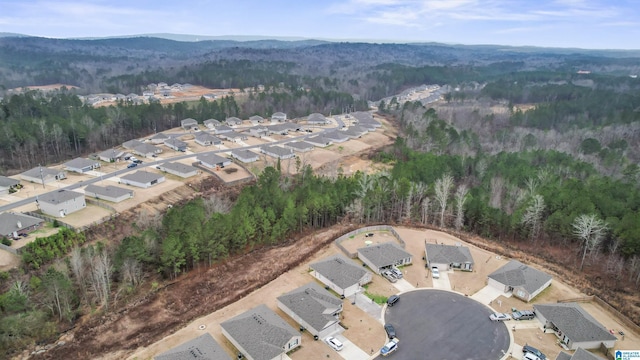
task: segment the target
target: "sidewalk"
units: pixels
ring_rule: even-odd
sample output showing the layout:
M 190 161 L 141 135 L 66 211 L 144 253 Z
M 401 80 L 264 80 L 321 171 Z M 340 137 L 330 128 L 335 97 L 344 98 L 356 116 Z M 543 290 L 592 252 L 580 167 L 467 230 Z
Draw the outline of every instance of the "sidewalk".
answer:
M 372 300 L 362 293 L 357 293 L 355 301 L 355 305 L 357 306 L 375 319 L 379 321 L 380 323 L 384 323 L 384 320 L 382 318 L 382 307 L 374 302 Z M 353 301 L 352 297 L 347 298 L 351 301 Z

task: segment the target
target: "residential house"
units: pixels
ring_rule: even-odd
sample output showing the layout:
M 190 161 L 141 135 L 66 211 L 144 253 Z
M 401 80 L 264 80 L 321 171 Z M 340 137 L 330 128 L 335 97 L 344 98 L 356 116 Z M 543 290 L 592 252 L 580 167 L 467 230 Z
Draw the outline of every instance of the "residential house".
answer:
M 511 260 L 510 262 L 488 275 L 488 284 L 506 293 L 512 292 L 513 296 L 527 302 L 531 300 L 546 288 L 551 285 L 552 277 L 548 274 L 524 264 L 516 260 Z
M 115 94 L 116 101 L 124 101 L 128 98 L 123 94 L 117 93 L 119 94 Z
M 19 188 L 20 181 L 19 180 L 3 176 L 0 176 L 0 195 L 8 194 L 15 191 L 15 190 Z
M 389 242 L 385 243 L 373 245 L 357 249 L 358 258 L 373 271 L 378 274 L 380 274 L 385 270 L 395 266 L 408 265 L 412 263 L 412 255 L 403 249 L 396 243 Z
M 150 90 L 145 90 L 142 92 L 142 96 L 148 98 L 154 96 L 154 91 Z
M 362 127 L 357 125 L 355 125 L 342 130 L 342 133 L 352 139 L 359 138 L 367 133 L 368 131 Z
M 205 333 L 196 338 L 184 343 L 158 355 L 154 356 L 153 360 L 232 360 L 219 343 L 212 337 L 210 333 Z
M 64 164 L 65 170 L 80 173 L 84 173 L 96 169 L 100 167 L 100 163 L 97 161 L 84 158 L 76 158 L 70 161 L 69 161 Z
M 99 159 L 105 162 L 114 162 L 118 161 L 122 158 L 124 157 L 124 152 L 120 150 L 113 149 L 109 149 L 102 152 L 101 152 L 97 155 Z
M 245 357 L 249 360 L 266 360 L 285 359 L 286 353 L 301 345 L 301 334 L 273 311 L 269 309 L 266 305 L 262 304 L 220 324 L 223 334 L 239 351 Z
M 156 145 L 158 144 L 162 144 L 167 140 L 171 138 L 167 135 L 161 132 L 154 135 L 150 138 L 149 137 L 149 142 Z
M 277 112 L 273 114 L 272 113 L 271 120 L 274 121 L 281 122 L 285 122 L 287 121 L 287 117 L 286 113 L 281 112 Z
M 233 131 L 229 132 L 226 132 L 218 135 L 221 138 L 235 143 L 239 143 L 241 141 L 246 140 L 249 138 L 246 134 Z
M 295 157 L 293 150 L 286 148 L 278 146 L 274 146 L 266 145 L 260 148 L 261 152 L 272 157 L 280 159 L 287 159 Z
M 123 143 L 122 145 L 125 149 L 132 150 L 137 147 L 143 144 L 145 144 L 144 143 L 136 139 L 132 140 L 130 140 Z
M 116 203 L 123 201 L 127 199 L 133 198 L 134 194 L 134 190 L 127 189 L 112 185 L 102 186 L 91 184 L 85 187 L 85 195 L 86 197 L 104 200 Z
M 298 141 L 294 142 L 291 142 L 284 144 L 284 148 L 285 147 L 297 152 L 306 152 L 310 151 L 314 149 L 314 145 L 308 142 L 304 141 Z
M 181 120 L 181 126 L 184 130 L 189 131 L 194 129 L 198 129 L 198 124 L 197 120 L 191 118 L 188 118 Z
M 242 125 L 242 120 L 236 117 L 229 117 L 231 118 L 227 118 L 225 121 L 228 126 L 237 126 Z
M 134 186 L 142 188 L 147 188 L 152 186 L 163 182 L 166 180 L 163 175 L 151 172 L 141 170 L 136 172 L 124 175 L 120 177 L 120 183 Z
M 126 98 L 127 101 L 133 101 L 137 99 L 138 99 L 139 96 L 138 95 L 134 93 L 131 93 L 127 95 Z
M 305 141 L 315 146 L 320 147 L 326 147 L 332 144 L 331 140 L 326 138 L 321 135 L 315 135 L 317 136 L 306 137 Z
M 197 175 L 199 171 L 198 169 L 192 166 L 176 162 L 167 162 L 163 164 L 157 166 L 162 171 L 184 178 L 186 178 Z
M 188 145 L 186 142 L 173 138 L 164 141 L 164 145 L 176 151 L 185 152 L 187 149 Z
M 249 136 L 250 135 L 259 138 L 261 138 L 270 135 L 270 133 L 266 126 L 254 126 L 248 129 Z
M 465 246 L 425 243 L 425 259 L 429 268 L 436 267 L 442 271 L 447 271 L 451 269 L 457 269 L 465 271 L 473 271 L 474 261 L 471 255 L 469 248 Z
M 50 216 L 57 217 L 63 217 L 67 215 L 86 208 L 86 203 L 84 194 L 63 189 L 61 190 L 52 191 L 38 196 L 36 201 L 41 212 Z
M 349 136 L 345 134 L 341 131 L 330 131 L 332 132 L 323 133 L 322 136 L 327 139 L 328 139 L 333 143 L 341 143 L 349 140 L 350 138 Z
M 217 126 L 221 125 L 221 122 L 215 119 L 211 118 L 204 121 L 203 122 L 203 123 L 207 128 L 212 130 Z
M 319 113 L 311 113 L 307 118 L 307 124 L 312 125 L 324 125 L 329 124 L 329 122 L 325 116 Z
M 18 238 L 21 234 L 28 233 L 41 227 L 44 222 L 44 220 L 31 216 L 20 213 L 6 212 L 4 213 L 0 213 L 0 237 L 6 236 L 8 238 Z
M 133 149 L 133 152 L 141 156 L 146 157 L 152 157 L 162 152 L 162 149 L 153 145 L 145 143 L 142 143 L 142 144 L 138 146 Z
M 383 125 L 378 121 L 374 119 L 371 113 L 359 111 L 360 112 L 354 112 L 350 114 L 353 118 L 355 123 L 356 123 L 362 126 L 366 125 L 367 128 L 371 127 L 375 128 L 379 128 Z
M 234 159 L 235 158 L 244 163 L 249 163 L 253 162 L 258 161 L 259 157 L 258 154 L 255 153 L 251 151 L 243 149 L 234 149 L 231 151 L 231 155 Z
M 291 127 L 287 125 L 292 124 L 290 123 L 281 123 L 283 124 L 278 124 L 267 126 L 266 128 L 269 134 L 286 135 L 291 131 Z
M 605 359 L 590 352 L 584 349 L 579 347 L 572 355 L 562 351 L 557 355 L 556 360 L 605 360 Z
M 202 165 L 213 169 L 222 168 L 231 164 L 231 159 L 220 156 L 216 154 L 203 154 L 198 154 L 195 159 Z
M 355 294 L 361 291 L 361 287 L 372 281 L 372 273 L 368 271 L 351 260 L 341 255 L 335 255 L 310 265 L 311 270 L 310 274 L 340 295 L 347 297 Z
M 220 145 L 222 144 L 222 140 L 210 134 L 205 132 L 200 132 L 202 133 L 198 133 L 195 137 L 195 142 L 200 145 L 203 146 Z
M 596 349 L 603 345 L 607 348 L 613 348 L 617 338 L 613 335 L 601 324 L 589 314 L 577 303 L 554 303 L 548 304 L 532 305 L 537 318 L 543 326 L 545 332 L 552 331 L 557 337 L 561 345 L 565 348 L 571 350 L 575 350 L 579 348 L 588 349 Z
M 251 116 L 249 119 L 254 125 L 261 124 L 267 121 L 262 117 L 258 115 L 253 115 L 255 116 Z
M 283 124 L 277 124 L 273 126 L 281 126 L 290 130 L 288 131 L 300 131 L 302 130 L 302 126 L 301 125 L 297 123 L 288 122 Z
M 45 184 L 59 180 L 66 179 L 66 175 L 64 171 L 52 169 L 40 166 L 27 171 L 20 174 L 20 178 L 25 181 L 36 183 Z
M 216 125 L 214 129 L 214 134 L 217 134 L 215 135 L 226 133 L 233 132 L 233 128 L 230 127 L 226 125 Z
M 317 338 L 323 338 L 342 329 L 339 324 L 340 318 L 340 314 L 343 309 L 343 301 L 337 298 L 327 290 L 322 287 L 315 282 L 311 282 L 282 295 L 277 298 L 277 307 L 299 324 L 301 329 L 305 329 L 312 335 Z

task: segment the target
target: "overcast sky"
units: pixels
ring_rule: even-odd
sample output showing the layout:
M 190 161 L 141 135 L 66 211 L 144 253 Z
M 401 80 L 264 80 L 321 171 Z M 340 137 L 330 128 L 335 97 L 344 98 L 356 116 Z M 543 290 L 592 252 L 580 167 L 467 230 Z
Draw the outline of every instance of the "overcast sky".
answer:
M 319 39 L 412 42 L 436 42 L 470 44 L 522 45 L 603 49 L 640 49 L 640 0 L 223 0 L 36 0 L 0 0 L 0 31 L 47 37 L 95 37 L 158 33 L 170 33 L 218 36 L 227 35 L 246 35 L 282 37 L 298 37 Z

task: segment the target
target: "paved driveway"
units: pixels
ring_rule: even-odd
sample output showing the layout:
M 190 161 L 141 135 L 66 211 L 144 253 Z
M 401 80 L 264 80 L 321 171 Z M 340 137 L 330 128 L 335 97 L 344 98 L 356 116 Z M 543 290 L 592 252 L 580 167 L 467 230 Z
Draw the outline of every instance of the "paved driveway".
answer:
M 433 281 L 433 288 L 436 289 L 451 290 L 451 286 L 447 271 L 443 271 L 441 272 L 440 273 L 440 277 L 437 279 L 432 279 Z
M 365 352 L 345 337 L 341 335 L 332 335 L 343 343 L 343 349 L 336 353 L 346 360 L 365 360 L 369 359 L 370 355 Z M 330 345 L 325 345 L 328 347 Z
M 393 283 L 393 286 L 401 292 L 409 291 L 415 289 L 415 287 L 406 280 L 403 278 L 402 278 Z
M 488 305 L 494 300 L 500 296 L 503 295 L 510 298 L 511 294 L 506 294 L 498 289 L 492 286 L 487 285 L 471 296 L 471 298 L 477 301 Z
M 493 311 L 484 305 L 468 297 L 449 291 L 430 289 L 422 289 L 401 294 L 399 302 L 394 307 L 386 307 L 385 321 L 394 325 L 399 341 L 399 348 L 392 356 L 394 360 L 498 360 L 508 351 L 511 339 L 505 323 L 489 321 L 488 316 Z

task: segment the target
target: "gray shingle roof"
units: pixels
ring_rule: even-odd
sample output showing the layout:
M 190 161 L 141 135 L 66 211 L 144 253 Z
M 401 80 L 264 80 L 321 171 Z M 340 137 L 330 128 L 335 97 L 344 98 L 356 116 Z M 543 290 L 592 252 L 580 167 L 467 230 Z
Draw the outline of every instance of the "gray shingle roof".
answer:
M 345 134 L 343 132 L 337 131 L 330 131 L 332 132 L 323 133 L 323 137 L 328 139 L 331 140 L 347 140 L 349 137 Z
M 335 255 L 321 261 L 311 264 L 310 268 L 316 271 L 329 280 L 341 288 L 345 289 L 357 283 L 364 277 L 367 272 L 362 266 L 358 266 L 355 262 L 341 255 Z
M 287 149 L 280 146 L 272 146 L 266 145 L 262 147 L 261 146 L 261 150 L 266 153 L 273 154 L 277 155 L 279 157 L 288 156 L 294 153 L 292 149 Z
M 0 236 L 5 235 L 11 234 L 12 232 L 21 230 L 28 227 L 42 223 L 43 221 L 42 219 L 19 213 L 6 212 L 0 214 Z
M 561 351 L 558 355 L 557 354 L 556 360 L 571 360 L 571 355 L 567 353 Z
M 0 176 L 0 187 L 9 187 L 14 186 L 20 183 L 20 181 L 19 180 L 3 176 Z
M 76 168 L 80 169 L 93 166 L 99 162 L 92 160 L 91 160 L 84 158 L 76 158 L 74 159 L 69 161 L 64 164 L 65 167 L 72 168 Z
M 143 144 L 144 143 L 136 139 L 132 140 L 130 140 L 125 142 L 121 145 L 124 145 L 122 146 L 128 149 L 132 149 Z
M 213 338 L 208 332 L 198 337 L 182 344 L 154 357 L 154 360 L 231 360 L 231 358 L 217 342 Z
M 229 159 L 216 154 L 200 154 L 196 156 L 196 160 L 200 161 L 204 163 L 213 165 L 222 164 L 230 161 Z
M 112 149 L 108 149 L 108 150 L 103 151 L 98 154 L 99 157 L 110 158 L 122 156 L 124 153 L 123 151 L 119 150 Z
M 442 264 L 461 263 L 466 263 L 468 262 L 473 263 L 473 259 L 468 247 L 439 244 L 431 244 L 427 243 L 425 246 L 426 253 L 428 261 Z
M 121 196 L 130 194 L 134 191 L 127 189 L 111 185 L 104 186 L 99 186 L 94 184 L 90 184 L 85 188 L 85 192 L 96 193 L 94 194 L 115 198 L 117 198 Z
M 234 130 L 230 127 L 226 125 L 217 125 L 216 127 L 215 125 L 215 130 L 220 132 L 221 131 L 230 131 Z
M 44 167 L 36 167 L 20 174 L 22 175 L 35 178 L 40 178 L 41 174 L 44 178 L 50 177 L 54 177 L 61 173 L 61 171 L 48 168 Z
M 573 355 L 564 352 L 560 352 L 555 360 L 604 360 L 604 358 L 598 356 L 582 348 L 577 348 Z
M 233 149 L 231 152 L 232 156 L 242 159 L 247 159 L 258 158 L 259 156 L 255 153 L 249 150 L 243 149 Z
M 299 333 L 284 320 L 263 304 L 250 310 L 220 324 L 220 325 L 253 359 L 260 360 L 270 360 L 286 351 L 282 348 L 295 336 L 299 336 Z
M 162 140 L 169 139 L 169 136 L 163 133 L 158 133 L 156 134 L 149 139 L 157 139 Z
M 614 340 L 617 338 L 611 334 L 603 326 L 576 303 L 559 303 L 555 304 L 534 305 L 534 310 L 543 315 L 545 319 L 552 322 L 555 326 L 574 342 L 597 341 L 605 341 Z
M 189 173 L 195 171 L 199 170 L 198 169 L 192 166 L 176 162 L 168 162 L 161 165 L 159 167 L 164 168 L 181 173 Z
M 181 121 L 181 126 L 189 125 L 193 125 L 198 124 L 197 120 L 196 120 L 192 118 L 187 118 L 182 120 Z
M 379 244 L 357 249 L 359 259 L 363 257 L 367 259 L 377 267 L 381 268 L 393 265 L 404 259 L 412 257 L 411 254 L 402 249 L 401 247 L 394 243 L 389 242 L 387 243 Z
M 141 143 L 143 144 L 136 146 L 133 150 L 138 153 L 143 154 L 155 153 L 158 152 L 159 148 L 153 145 L 145 143 Z
M 53 204 L 58 204 L 80 197 L 84 197 L 84 195 L 80 193 L 72 191 L 66 190 L 58 190 L 47 193 L 38 196 L 38 201 Z
M 208 141 L 215 144 L 216 143 L 220 143 L 223 141 L 222 140 L 208 133 L 202 132 L 195 136 L 195 140 L 197 140 L 201 142 L 206 142 Z
M 187 147 L 188 144 L 185 142 L 178 139 L 172 138 L 171 138 L 164 141 L 164 144 L 169 145 L 180 148 L 181 147 Z
M 342 302 L 315 282 L 311 282 L 277 298 L 281 303 L 292 311 L 316 330 L 320 331 L 330 324 L 338 321 L 333 314 L 341 310 Z
M 151 172 L 141 170 L 134 173 L 128 174 L 122 176 L 121 179 L 142 183 L 149 183 L 155 180 L 158 180 L 163 177 L 163 175 Z
M 285 145 L 300 150 L 314 149 L 314 145 L 310 143 L 303 141 L 298 141 L 294 142 L 290 142 Z
M 551 275 L 545 273 L 539 270 L 535 269 L 516 260 L 512 260 L 489 275 L 488 277 L 508 286 L 521 286 L 530 293 L 533 293 L 546 283 L 552 278 Z

